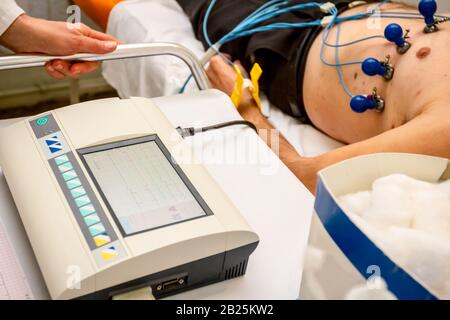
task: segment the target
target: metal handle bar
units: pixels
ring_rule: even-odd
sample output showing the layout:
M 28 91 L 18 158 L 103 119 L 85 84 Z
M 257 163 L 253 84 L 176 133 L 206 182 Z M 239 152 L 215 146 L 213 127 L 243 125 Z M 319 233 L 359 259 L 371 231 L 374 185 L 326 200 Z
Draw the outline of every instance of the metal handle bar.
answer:
M 179 58 L 187 64 L 200 90 L 205 90 L 210 87 L 207 77 L 201 64 L 193 53 L 184 47 L 176 44 L 168 43 L 150 43 L 146 44 L 137 44 L 119 45 L 114 52 L 106 54 L 85 54 L 85 53 L 68 56 L 19 55 L 0 57 L 0 70 L 4 70 L 44 66 L 48 62 L 55 59 L 60 59 L 70 61 L 102 61 L 123 59 L 162 55 L 171 55 Z

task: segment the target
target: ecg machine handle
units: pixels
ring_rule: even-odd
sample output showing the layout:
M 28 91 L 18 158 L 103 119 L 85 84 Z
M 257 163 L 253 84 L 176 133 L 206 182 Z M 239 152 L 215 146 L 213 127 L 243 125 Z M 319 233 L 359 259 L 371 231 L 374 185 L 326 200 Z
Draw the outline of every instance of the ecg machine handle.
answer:
M 13 55 L 4 57 L 0 57 L 0 70 L 16 69 L 43 66 L 48 62 L 55 59 L 59 59 L 71 61 L 101 61 L 114 60 L 152 56 L 163 55 L 171 55 L 179 58 L 187 64 L 200 90 L 205 90 L 210 88 L 208 79 L 200 62 L 192 52 L 186 48 L 177 44 L 167 43 L 149 43 L 147 44 L 135 44 L 119 45 L 114 52 L 107 54 L 77 54 L 70 56 L 63 56 L 23 55 Z

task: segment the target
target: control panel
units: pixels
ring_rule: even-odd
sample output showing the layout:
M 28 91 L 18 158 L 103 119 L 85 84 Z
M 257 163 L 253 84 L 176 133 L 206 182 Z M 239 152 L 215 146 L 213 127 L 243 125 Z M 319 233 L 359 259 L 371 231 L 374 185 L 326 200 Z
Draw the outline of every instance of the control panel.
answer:
M 93 255 L 98 267 L 101 268 L 126 257 L 127 255 L 101 205 L 99 200 L 84 173 L 79 162 L 67 142 L 56 120 L 52 114 L 48 114 L 39 118 L 30 121 L 30 125 L 47 161 L 60 188 L 84 237 L 87 244 Z

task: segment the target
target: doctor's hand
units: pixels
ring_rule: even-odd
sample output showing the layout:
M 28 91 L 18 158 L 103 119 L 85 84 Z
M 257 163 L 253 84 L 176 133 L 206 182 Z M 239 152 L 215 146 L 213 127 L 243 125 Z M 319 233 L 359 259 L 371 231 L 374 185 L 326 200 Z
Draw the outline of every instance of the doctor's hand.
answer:
M 109 53 L 115 50 L 118 44 L 118 40 L 106 34 L 94 30 L 82 24 L 76 25 L 70 25 L 65 22 L 61 22 L 49 21 L 35 18 L 25 15 L 20 16 L 0 38 L 0 43 L 16 53 L 34 53 L 61 56 L 70 55 L 78 53 L 89 53 L 102 54 Z M 79 62 L 73 63 L 61 60 L 54 60 L 46 64 L 46 71 L 53 77 L 57 79 L 63 79 L 67 76 L 77 78 L 83 74 L 94 71 L 99 65 L 95 62 Z

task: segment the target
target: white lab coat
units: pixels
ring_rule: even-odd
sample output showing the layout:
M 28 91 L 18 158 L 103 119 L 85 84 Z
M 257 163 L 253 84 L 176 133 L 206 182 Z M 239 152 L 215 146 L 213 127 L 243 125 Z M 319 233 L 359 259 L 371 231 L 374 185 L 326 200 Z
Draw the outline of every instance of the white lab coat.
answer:
M 17 18 L 19 16 L 25 12 L 18 6 L 14 0 L 0 0 L 0 35 L 2 35 Z

